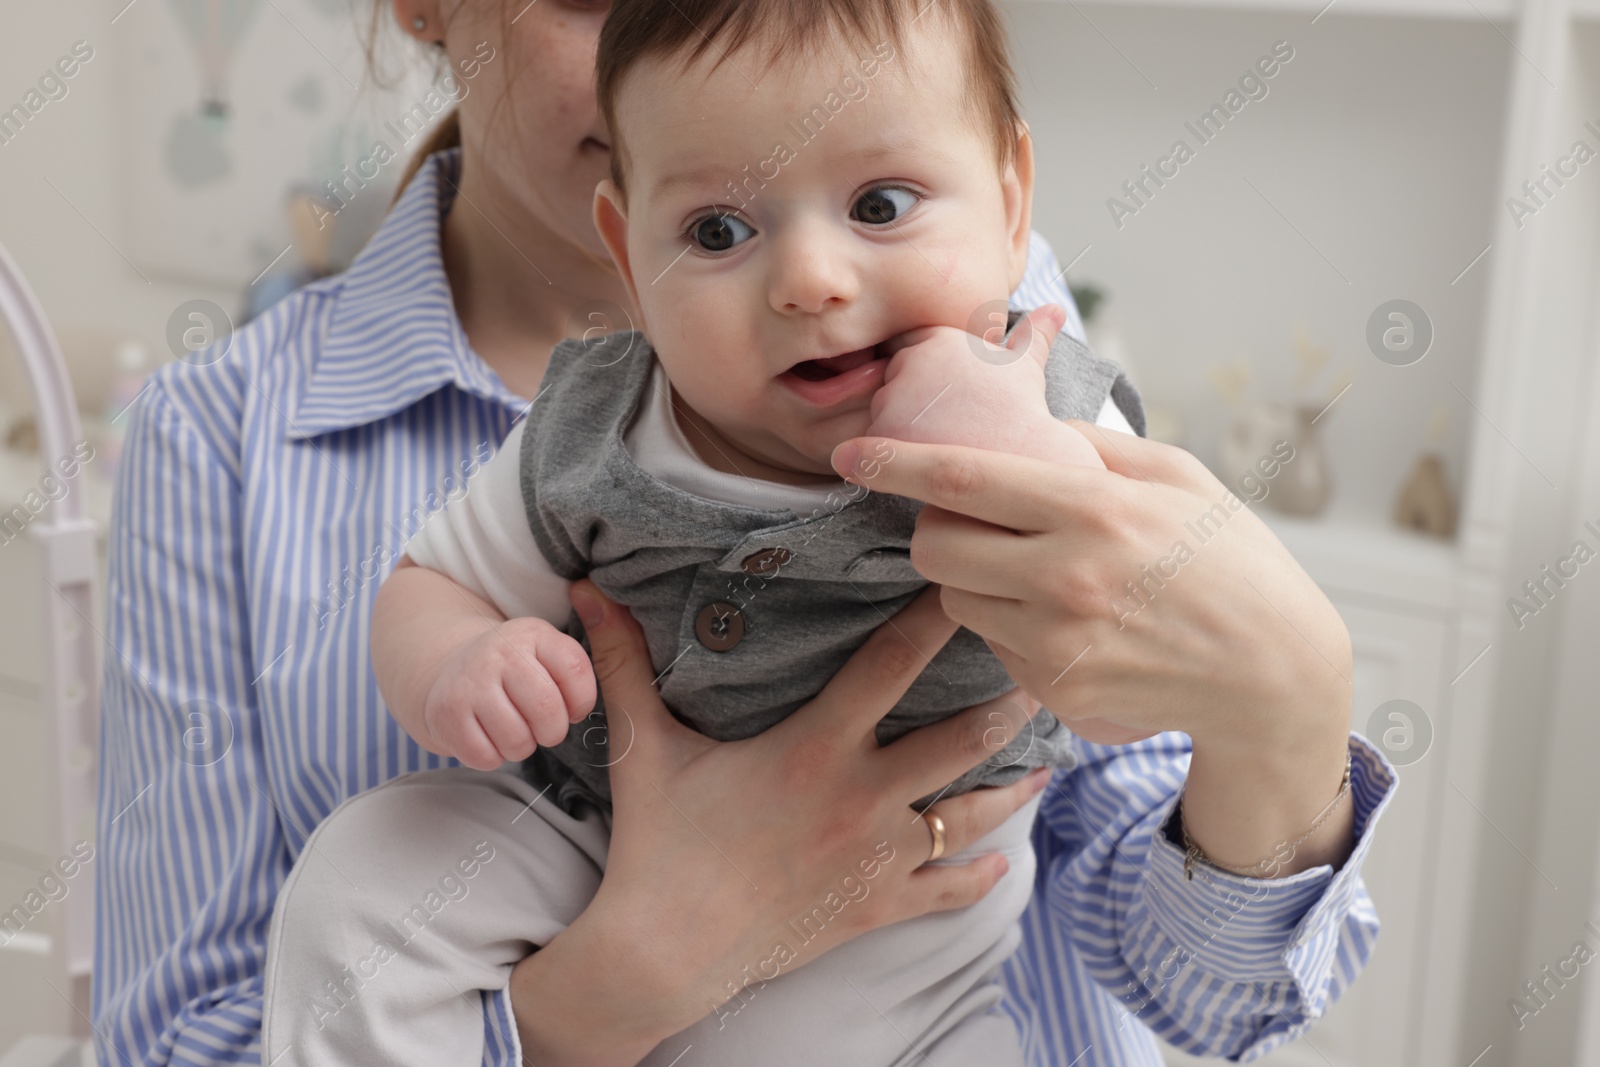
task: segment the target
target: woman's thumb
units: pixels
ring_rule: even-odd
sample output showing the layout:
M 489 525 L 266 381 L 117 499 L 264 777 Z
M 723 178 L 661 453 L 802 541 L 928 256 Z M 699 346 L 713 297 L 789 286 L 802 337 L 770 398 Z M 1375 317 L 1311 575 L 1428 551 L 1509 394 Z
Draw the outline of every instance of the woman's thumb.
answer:
M 655 687 L 651 657 L 642 629 L 626 608 L 609 600 L 592 582 L 583 579 L 572 586 L 569 597 L 587 632 L 593 668 L 604 701 L 611 743 L 631 748 L 647 736 L 678 725 L 668 712 Z
M 598 683 L 608 704 L 630 702 L 653 688 L 648 650 L 641 628 L 626 609 L 612 602 L 590 581 L 583 580 L 574 584 L 569 593 L 570 600 L 582 621 L 590 643 L 592 660 Z

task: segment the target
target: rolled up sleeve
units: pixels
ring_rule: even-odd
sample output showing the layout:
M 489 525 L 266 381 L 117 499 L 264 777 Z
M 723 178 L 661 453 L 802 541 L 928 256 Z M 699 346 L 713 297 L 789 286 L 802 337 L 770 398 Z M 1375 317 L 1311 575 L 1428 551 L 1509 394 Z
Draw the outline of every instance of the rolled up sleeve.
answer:
M 1395 774 L 1380 754 L 1358 735 L 1351 736 L 1356 845 L 1340 869 L 1322 865 L 1278 880 L 1247 879 L 1198 864 L 1192 882 L 1184 873 L 1184 852 L 1165 833 L 1189 763 L 1189 742 L 1183 734 L 1165 734 L 1136 745 L 1111 747 L 1081 744 L 1082 764 L 1059 777 L 1045 799 L 1035 837 L 1041 856 L 1037 922 L 1059 931 L 1106 1002 L 1098 1005 L 1048 1004 L 1033 993 L 1034 1011 L 1111 1013 L 1117 1031 L 1127 1032 L 1131 1016 L 1164 1041 L 1190 1054 L 1249 1062 L 1302 1034 L 1349 987 L 1369 959 L 1378 933 L 1378 918 L 1359 875 L 1377 822 L 1395 788 Z

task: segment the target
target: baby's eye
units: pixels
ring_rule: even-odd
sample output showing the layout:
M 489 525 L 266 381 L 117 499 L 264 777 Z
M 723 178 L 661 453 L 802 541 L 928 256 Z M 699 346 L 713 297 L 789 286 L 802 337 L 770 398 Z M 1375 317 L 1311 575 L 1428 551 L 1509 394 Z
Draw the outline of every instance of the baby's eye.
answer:
M 734 216 L 722 214 L 707 215 L 690 225 L 689 237 L 706 251 L 721 252 L 732 248 L 753 236 L 755 231 L 746 223 Z
M 916 193 L 906 188 L 895 186 L 877 186 L 860 195 L 852 208 L 851 217 L 864 223 L 880 225 L 891 222 L 911 209 L 919 199 Z

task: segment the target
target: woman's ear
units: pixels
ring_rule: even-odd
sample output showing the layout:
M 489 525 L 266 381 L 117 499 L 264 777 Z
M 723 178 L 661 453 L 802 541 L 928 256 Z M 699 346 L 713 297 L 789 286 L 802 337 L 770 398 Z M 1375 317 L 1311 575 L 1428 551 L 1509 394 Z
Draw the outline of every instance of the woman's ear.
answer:
M 1019 120 L 1015 145 L 1011 160 L 1005 167 L 1001 176 L 1009 244 L 1010 287 L 1013 292 L 1021 282 L 1027 266 L 1029 240 L 1031 232 L 1031 209 L 1034 186 L 1034 164 L 1031 134 L 1025 122 Z
M 607 178 L 597 184 L 593 204 L 593 223 L 617 268 L 634 307 L 643 315 L 628 249 L 626 204 L 622 192 L 611 179 Z
M 438 0 L 391 0 L 393 14 L 403 32 L 426 44 L 444 43 L 445 28 Z

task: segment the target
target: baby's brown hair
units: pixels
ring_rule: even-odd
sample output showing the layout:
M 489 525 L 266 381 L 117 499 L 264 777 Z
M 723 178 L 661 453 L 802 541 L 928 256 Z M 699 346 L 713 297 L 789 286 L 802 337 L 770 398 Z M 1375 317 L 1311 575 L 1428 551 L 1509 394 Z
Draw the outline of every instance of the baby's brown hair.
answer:
M 1010 64 L 1003 22 L 990 0 L 616 0 L 599 37 L 596 65 L 598 105 L 612 137 L 611 174 L 620 191 L 624 188 L 624 157 L 615 112 L 618 90 L 625 75 L 642 61 L 677 56 L 685 69 L 709 50 L 715 50 L 719 64 L 750 41 L 759 38 L 768 67 L 789 54 L 814 55 L 824 45 L 838 39 L 870 49 L 885 41 L 900 51 L 908 27 L 924 17 L 942 18 L 966 37 L 966 68 L 971 90 L 969 118 L 992 133 L 1001 165 L 1011 160 L 1020 126 L 1014 72 Z

